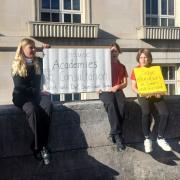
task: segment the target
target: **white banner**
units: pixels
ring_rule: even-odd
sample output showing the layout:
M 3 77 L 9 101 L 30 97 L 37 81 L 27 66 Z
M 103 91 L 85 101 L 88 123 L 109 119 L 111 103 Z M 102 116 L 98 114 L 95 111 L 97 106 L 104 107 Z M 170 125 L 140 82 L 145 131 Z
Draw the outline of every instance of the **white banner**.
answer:
M 110 87 L 112 83 L 111 78 L 111 65 L 110 48 L 67 48 L 69 49 L 61 48 L 59 49 L 51 48 L 49 49 L 44 49 L 43 67 L 44 79 L 44 90 L 51 92 L 52 94 L 65 93 L 93 92 L 99 89 L 106 91 Z

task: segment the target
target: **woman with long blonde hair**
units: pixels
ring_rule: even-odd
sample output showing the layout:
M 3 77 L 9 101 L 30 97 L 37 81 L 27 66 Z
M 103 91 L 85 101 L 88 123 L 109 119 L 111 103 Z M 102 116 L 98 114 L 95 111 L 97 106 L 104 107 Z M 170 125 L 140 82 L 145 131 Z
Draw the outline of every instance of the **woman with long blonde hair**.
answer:
M 12 63 L 12 76 L 14 84 L 13 97 L 13 103 L 18 107 L 22 109 L 26 114 L 26 118 L 33 133 L 35 137 L 31 147 L 36 158 L 43 159 L 45 164 L 49 164 L 49 155 L 47 147 L 48 141 L 49 126 L 50 122 L 52 105 L 50 98 L 46 95 L 42 96 L 41 92 L 41 88 L 42 64 L 42 59 L 36 56 L 36 51 L 35 42 L 31 39 L 25 38 L 20 41 L 16 51 L 15 57 Z M 46 43 L 43 47 L 47 47 Z

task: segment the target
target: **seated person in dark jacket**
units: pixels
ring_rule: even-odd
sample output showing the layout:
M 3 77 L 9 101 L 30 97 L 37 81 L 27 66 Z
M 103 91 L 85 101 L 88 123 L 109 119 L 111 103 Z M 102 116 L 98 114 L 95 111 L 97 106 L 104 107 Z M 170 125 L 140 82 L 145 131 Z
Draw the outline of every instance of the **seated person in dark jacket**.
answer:
M 13 103 L 17 106 L 21 108 L 26 114 L 26 118 L 32 131 L 34 135 L 34 140 L 31 146 L 32 149 L 36 158 L 44 159 L 44 164 L 49 164 L 50 160 L 49 159 L 49 153 L 47 148 L 48 140 L 49 128 L 52 110 L 52 104 L 49 96 L 45 92 L 44 95 L 41 91 L 41 87 L 42 65 L 42 59 L 36 56 L 36 51 L 35 42 L 30 39 L 26 38 L 21 40 L 16 51 L 16 54 L 12 64 L 12 75 L 14 84 L 13 97 Z M 48 46 L 47 44 L 44 44 L 44 48 Z

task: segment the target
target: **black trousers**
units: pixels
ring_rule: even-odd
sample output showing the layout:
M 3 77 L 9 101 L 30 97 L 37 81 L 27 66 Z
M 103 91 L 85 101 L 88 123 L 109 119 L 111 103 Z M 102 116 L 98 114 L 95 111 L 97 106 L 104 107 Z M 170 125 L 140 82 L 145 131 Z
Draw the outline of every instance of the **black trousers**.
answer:
M 150 123 L 151 113 L 154 107 L 157 110 L 160 117 L 160 119 L 158 129 L 158 136 L 163 137 L 164 135 L 165 129 L 167 125 L 169 113 L 166 105 L 164 101 L 163 97 L 159 98 L 151 97 L 152 98 L 139 97 L 138 95 L 138 100 L 140 104 L 142 112 L 142 125 L 144 136 L 147 137 L 150 135 Z
M 108 117 L 110 124 L 111 129 L 110 134 L 111 135 L 122 134 L 122 127 L 124 115 L 125 100 L 125 96 L 123 92 L 124 91 L 118 91 L 114 93 L 112 92 L 102 92 L 99 96 L 100 100 L 104 103 L 104 106 L 108 115 Z
M 23 110 L 26 114 L 26 118 L 33 133 L 35 138 L 34 139 L 33 146 L 35 147 L 31 147 L 35 150 L 41 150 L 43 146 L 47 146 L 48 142 L 49 133 L 49 129 L 52 111 L 52 104 L 49 96 L 44 95 L 44 96 L 41 97 L 41 100 L 39 104 L 34 103 L 31 101 L 25 102 L 23 106 L 22 107 Z

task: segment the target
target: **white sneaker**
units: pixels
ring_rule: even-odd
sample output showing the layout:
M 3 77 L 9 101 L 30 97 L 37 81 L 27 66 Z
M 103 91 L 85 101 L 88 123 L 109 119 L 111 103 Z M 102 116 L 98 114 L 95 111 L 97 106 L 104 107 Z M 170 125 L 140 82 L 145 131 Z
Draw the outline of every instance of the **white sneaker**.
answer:
M 165 139 L 158 139 L 157 137 L 157 142 L 160 147 L 165 151 L 171 151 L 172 149 L 168 143 L 167 143 Z
M 145 138 L 144 143 L 145 152 L 148 153 L 152 152 L 153 148 L 152 150 L 152 140 L 150 139 L 146 139 Z

